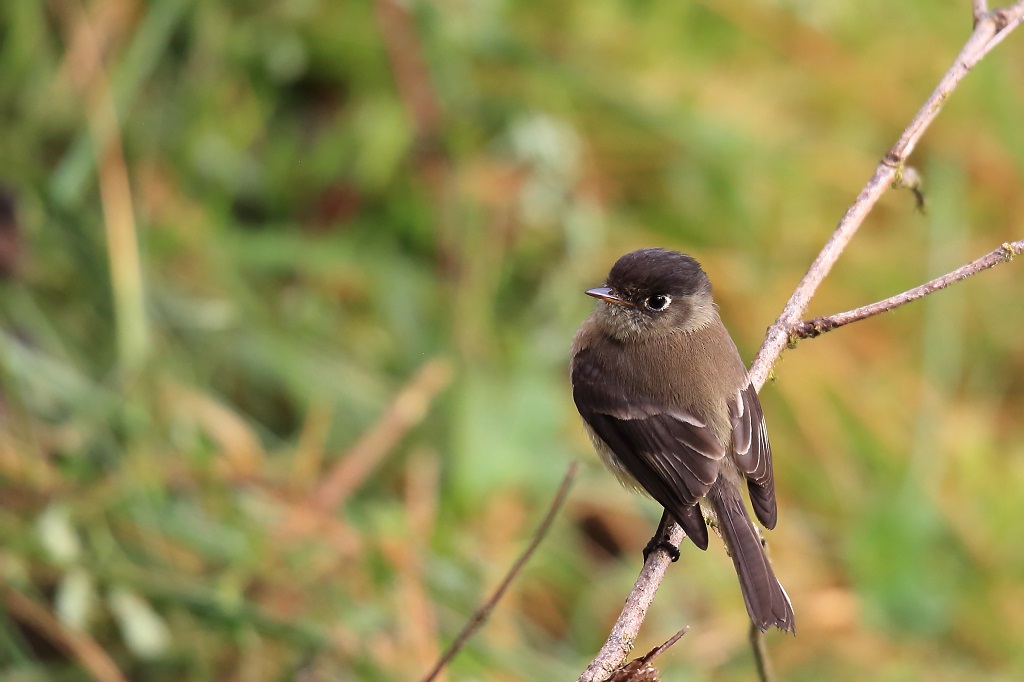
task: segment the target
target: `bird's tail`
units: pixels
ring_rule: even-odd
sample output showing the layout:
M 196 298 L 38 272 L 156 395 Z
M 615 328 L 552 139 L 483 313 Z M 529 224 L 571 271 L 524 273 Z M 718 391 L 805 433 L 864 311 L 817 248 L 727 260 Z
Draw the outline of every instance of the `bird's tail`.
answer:
M 709 491 L 708 500 L 717 518 L 718 525 L 735 567 L 748 613 L 752 621 L 762 632 L 773 626 L 795 635 L 794 613 L 788 596 L 775 576 L 764 550 L 759 536 L 745 509 L 742 499 L 736 487 L 721 477 Z

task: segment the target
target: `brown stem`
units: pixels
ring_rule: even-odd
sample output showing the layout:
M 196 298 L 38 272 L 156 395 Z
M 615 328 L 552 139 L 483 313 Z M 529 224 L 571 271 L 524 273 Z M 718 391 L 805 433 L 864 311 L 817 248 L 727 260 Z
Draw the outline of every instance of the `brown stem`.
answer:
M 764 633 L 751 623 L 749 634 L 749 640 L 754 657 L 759 681 L 762 682 L 773 682 L 775 678 L 771 665 L 764 639 Z
M 501 583 L 489 599 L 476 611 L 450 646 L 438 661 L 433 669 L 423 678 L 423 682 L 432 682 L 462 648 L 488 617 L 502 597 L 513 580 L 525 565 L 547 533 L 557 513 L 564 502 L 578 469 L 578 463 L 574 462 L 569 467 L 557 492 L 546 514 L 534 533 L 528 545 L 512 566 Z
M 440 132 L 442 121 L 441 107 L 433 87 L 433 83 L 412 13 L 406 4 L 395 0 L 375 0 L 372 5 L 382 40 L 389 58 L 398 93 L 414 125 L 417 138 L 422 141 L 434 138 Z
M 949 273 L 894 296 L 848 311 L 799 322 L 793 325 L 790 332 L 790 345 L 800 338 L 813 338 L 842 326 L 885 312 L 914 301 L 995 266 L 1009 261 L 1024 252 L 1024 239 L 1010 243 L 1005 243 L 993 251 Z

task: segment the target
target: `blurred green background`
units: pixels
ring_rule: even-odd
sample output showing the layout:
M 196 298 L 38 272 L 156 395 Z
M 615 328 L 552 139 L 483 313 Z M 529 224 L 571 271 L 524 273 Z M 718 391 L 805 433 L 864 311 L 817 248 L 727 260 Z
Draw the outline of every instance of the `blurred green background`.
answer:
M 631 585 L 659 510 L 625 491 L 600 466 L 579 426 L 566 378 L 570 337 L 593 303 L 583 295 L 624 251 L 653 244 L 693 252 L 709 271 L 726 322 L 747 360 L 843 211 L 958 52 L 971 27 L 968 2 L 611 0 L 550 3 L 496 0 L 368 1 L 14 0 L 0 4 L 0 672 L 3 680 L 419 680 L 522 550 L 571 460 L 585 464 L 553 530 L 483 629 L 450 667 L 447 680 L 571 680 L 595 654 Z M 1012 263 L 913 305 L 787 351 L 762 395 L 775 453 L 781 522 L 769 536 L 775 566 L 796 607 L 799 637 L 768 636 L 780 680 L 1014 680 L 1024 678 L 1024 306 L 1024 264 Z M 916 213 L 909 192 L 887 193 L 814 301 L 811 315 L 840 311 L 902 291 L 1021 236 L 1024 223 L 1024 35 L 1013 35 L 968 76 L 911 160 L 926 177 L 928 214 Z M 692 631 L 659 661 L 666 680 L 752 680 L 746 616 L 729 560 L 717 543 L 706 554 L 687 549 L 669 572 L 637 646 L 643 652 L 689 623 Z

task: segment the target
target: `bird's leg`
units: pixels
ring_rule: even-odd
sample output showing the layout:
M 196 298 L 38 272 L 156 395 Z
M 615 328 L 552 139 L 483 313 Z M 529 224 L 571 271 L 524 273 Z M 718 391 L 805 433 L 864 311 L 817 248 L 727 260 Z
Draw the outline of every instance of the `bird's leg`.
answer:
M 680 554 L 679 548 L 670 542 L 668 535 L 669 529 L 674 520 L 666 510 L 662 517 L 657 530 L 655 534 L 647 544 L 643 550 L 644 564 L 651 553 L 659 549 L 664 550 L 674 563 L 679 560 Z

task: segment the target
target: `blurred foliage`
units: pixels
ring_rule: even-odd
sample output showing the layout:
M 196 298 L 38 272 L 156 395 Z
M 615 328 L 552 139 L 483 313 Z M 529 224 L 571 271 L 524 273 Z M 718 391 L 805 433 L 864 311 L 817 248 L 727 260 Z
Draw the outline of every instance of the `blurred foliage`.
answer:
M 56 0 L 0 4 L 0 569 L 0 678 L 15 680 L 183 680 L 413 680 L 423 675 L 524 546 L 571 459 L 588 463 L 553 531 L 485 627 L 450 667 L 449 680 L 572 680 L 601 644 L 631 585 L 658 511 L 603 473 L 579 427 L 566 380 L 568 342 L 592 303 L 582 295 L 625 250 L 653 244 L 694 252 L 709 271 L 728 326 L 748 359 L 831 228 L 957 52 L 970 31 L 969 2 L 627 1 L 556 3 L 448 0 L 429 3 L 293 1 Z M 780 680 L 1009 680 L 1024 677 L 1024 542 L 1024 361 L 1021 265 L 1012 263 L 907 308 L 803 344 L 783 357 L 763 395 L 775 451 L 782 520 L 770 537 L 774 563 L 796 606 L 799 636 L 768 638 Z M 901 291 L 1019 237 L 1024 220 L 1024 36 L 1013 35 L 969 75 L 913 157 L 928 191 L 929 214 L 915 213 L 909 192 L 888 193 L 813 301 L 813 315 L 842 310 Z M 687 623 L 692 631 L 658 661 L 666 680 L 751 680 L 745 614 L 727 558 L 718 546 L 704 554 L 685 550 L 649 615 L 637 651 L 646 651 Z

